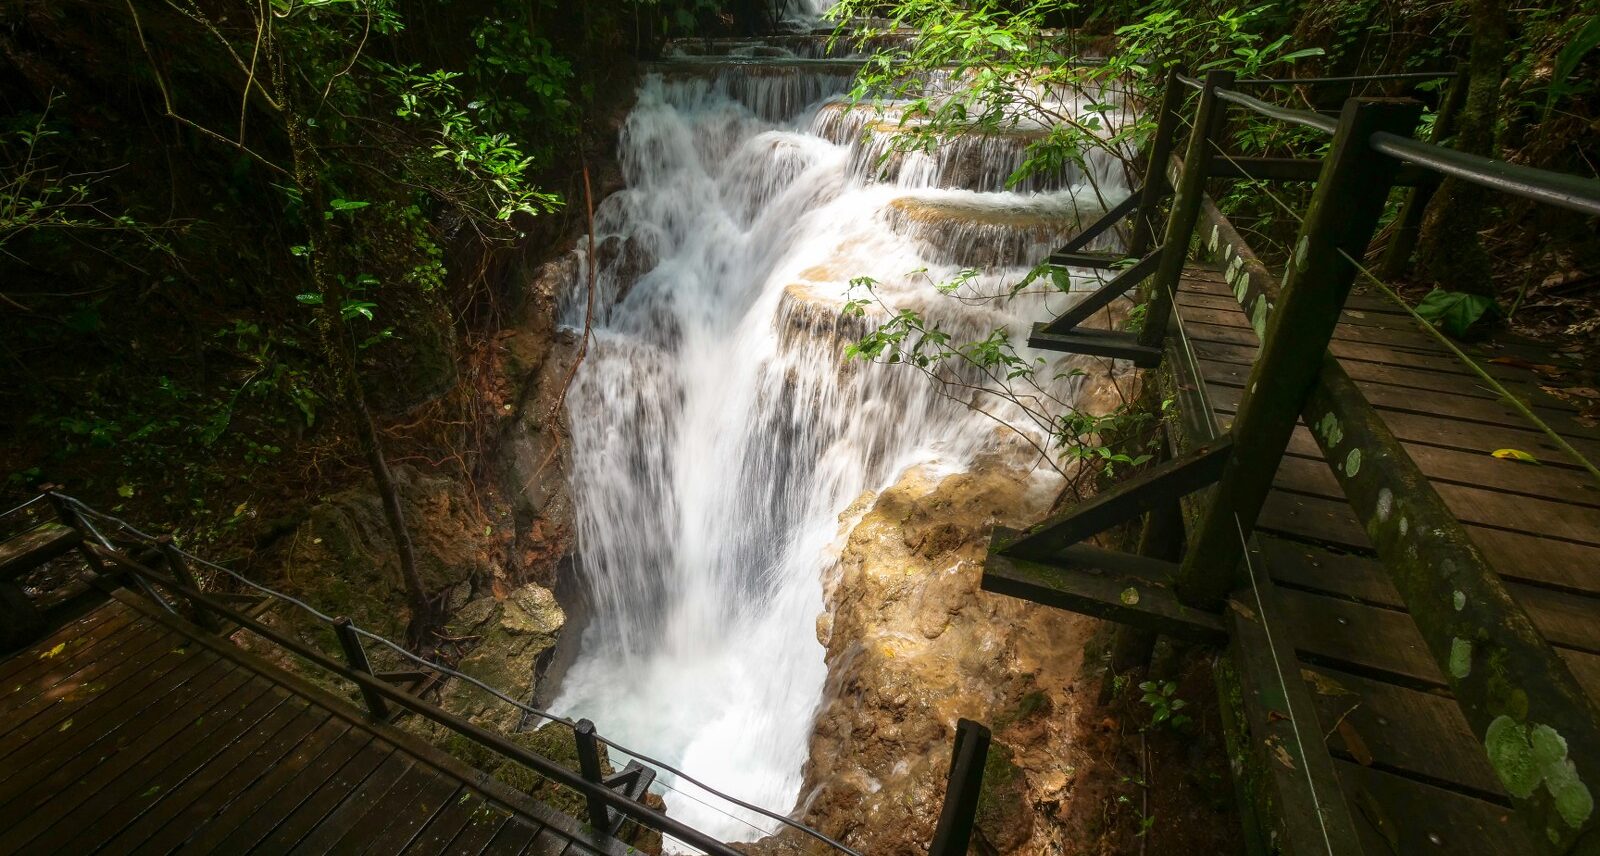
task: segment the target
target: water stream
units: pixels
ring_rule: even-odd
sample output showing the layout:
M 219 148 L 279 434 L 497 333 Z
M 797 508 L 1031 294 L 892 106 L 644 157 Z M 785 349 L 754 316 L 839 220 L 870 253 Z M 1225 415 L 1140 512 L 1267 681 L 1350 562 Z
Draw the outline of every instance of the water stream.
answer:
M 869 322 L 839 317 L 852 277 L 874 276 L 885 301 L 925 312 L 977 337 L 1000 325 L 1019 332 L 1047 310 L 1037 299 L 973 307 L 940 294 L 930 285 L 968 265 L 988 267 L 979 285 L 1013 282 L 1077 221 L 1079 201 L 1093 198 L 1071 175 L 1017 194 L 1000 185 L 1021 154 L 1020 142 L 985 138 L 932 155 L 889 156 L 860 133 L 870 118 L 837 102 L 850 83 L 848 71 L 783 64 L 782 58 L 715 69 L 661 67 L 646 77 L 620 143 L 627 185 L 596 211 L 600 253 L 592 344 L 568 397 L 580 574 L 589 588 L 592 616 L 553 706 L 561 713 L 593 718 L 602 734 L 676 764 L 718 788 L 782 813 L 795 806 L 826 669 L 815 629 L 840 528 L 839 513 L 864 492 L 884 488 L 909 466 L 930 463 L 955 471 L 1001 440 L 993 420 L 946 400 L 922 375 L 904 368 L 844 363 L 842 350 Z M 725 840 L 753 840 L 773 824 L 730 808 L 667 778 L 669 812 Z M 571 285 L 563 322 L 581 330 L 586 312 L 586 276 L 580 271 Z M 1100 190 L 1120 194 L 1120 179 L 1107 163 Z

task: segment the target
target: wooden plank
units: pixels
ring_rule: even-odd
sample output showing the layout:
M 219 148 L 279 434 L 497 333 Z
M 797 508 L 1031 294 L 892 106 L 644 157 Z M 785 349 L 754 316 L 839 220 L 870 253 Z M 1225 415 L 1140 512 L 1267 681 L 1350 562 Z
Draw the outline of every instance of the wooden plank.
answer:
M 344 739 L 351 729 L 349 723 L 336 717 L 326 721 L 297 745 L 293 752 L 277 761 L 247 788 L 239 791 L 217 811 L 203 821 L 184 842 L 185 852 L 204 853 L 218 851 L 218 845 L 239 827 L 256 814 L 257 810 L 296 780 L 304 769 L 310 765 L 326 751 L 353 753 L 359 746 L 352 747 Z M 149 841 L 139 852 L 151 849 Z
M 1285 586 L 1358 600 L 1372 605 L 1402 610 L 1405 606 L 1381 565 L 1371 556 L 1348 553 L 1336 553 L 1311 544 L 1262 535 L 1261 544 L 1276 581 Z M 1553 644 L 1600 655 L 1600 599 L 1508 580 L 1507 585 L 1514 597 L 1527 610 L 1542 634 Z
M 1456 856 L 1503 856 L 1538 853 L 1548 849 L 1528 832 L 1521 821 L 1508 808 L 1370 768 L 1342 761 L 1336 763 L 1338 774 L 1361 831 L 1365 852 L 1371 856 L 1405 856 L 1434 853 Z
M 1481 488 L 1438 482 L 1434 487 L 1457 518 L 1463 522 L 1491 528 L 1505 528 L 1532 535 L 1600 547 L 1600 509 L 1525 496 L 1516 496 Z M 1280 462 L 1275 484 L 1280 489 L 1338 500 L 1346 499 L 1336 477 L 1326 462 L 1290 455 Z
M 53 638 L 16 654 L 8 663 L 14 667 L 1 685 L 6 693 L 0 700 L 0 712 L 11 710 L 37 697 L 38 693 L 48 688 L 82 668 L 102 659 L 104 651 L 113 648 L 127 650 L 124 646 L 133 644 L 138 636 L 151 636 L 149 629 L 127 631 L 133 619 L 131 615 L 114 615 L 107 621 L 97 624 L 82 635 L 67 639 Z
M 1430 783 L 1471 796 L 1509 805 L 1499 780 L 1452 697 L 1386 683 L 1327 668 L 1309 667 L 1303 670 L 1318 709 L 1318 719 L 1323 724 L 1330 750 L 1339 758 Z
M 73 549 L 81 539 L 76 530 L 56 522 L 46 522 L 30 530 L 0 542 L 0 580 L 25 573 Z
M 0 806 L 10 799 L 36 775 L 48 767 L 57 767 L 98 746 L 96 741 L 115 732 L 130 718 L 156 704 L 160 696 L 186 684 L 194 676 L 219 664 L 216 660 L 192 656 L 163 642 L 157 659 L 150 665 L 131 674 L 105 692 L 89 696 L 83 705 L 74 699 L 30 720 L 30 730 L 37 727 L 40 731 L 17 751 L 0 761 Z
M 1568 461 L 1564 453 L 1537 430 L 1465 422 L 1402 410 L 1378 408 L 1384 423 L 1397 438 L 1407 444 L 1424 444 L 1487 455 L 1504 448 L 1517 449 L 1531 453 L 1546 466 L 1577 467 L 1577 463 Z M 1237 407 L 1241 390 L 1232 386 L 1219 385 L 1208 387 L 1209 400 L 1219 413 L 1219 420 L 1227 423 Z M 1600 460 L 1600 443 L 1582 438 L 1569 438 L 1570 445 L 1592 460 Z
M 1447 688 L 1447 684 L 1410 617 L 1401 612 L 1288 589 L 1280 589 L 1283 608 L 1298 648 L 1307 662 L 1424 690 Z M 1600 698 L 1600 656 L 1570 649 L 1557 650 L 1589 698 Z
M 518 819 L 514 819 L 502 827 L 482 852 L 482 856 L 520 856 L 538 835 L 541 829 Z
M 257 799 L 252 813 L 235 827 L 214 849 L 221 853 L 249 853 L 287 822 L 303 807 L 325 789 L 347 793 L 354 785 L 341 779 L 341 773 L 352 777 L 358 782 L 383 760 L 387 747 L 374 747 L 375 735 L 352 727 L 294 775 L 292 785 L 281 788 L 274 794 Z M 217 820 L 217 826 L 226 822 L 225 817 Z M 299 837 L 297 832 L 290 830 L 288 834 Z
M 39 653 L 51 650 L 58 644 L 63 646 L 63 652 L 56 657 L 75 655 L 76 651 L 88 644 L 85 640 L 101 625 L 114 618 L 128 619 L 126 614 L 107 605 L 95 609 L 64 624 L 45 639 L 34 643 L 30 648 L 13 652 L 0 659 L 0 690 L 10 693 L 12 678 L 23 670 L 35 666 L 40 660 Z M 0 696 L 0 704 L 5 699 Z
M 445 849 L 438 851 L 441 856 L 454 856 L 454 854 L 477 854 L 484 850 L 495 836 L 511 819 L 512 815 L 503 809 L 489 804 L 474 812 L 466 825 L 455 838 L 447 844 Z M 415 846 L 417 856 L 427 856 L 427 851 Z
M 18 704 L 3 714 L 6 724 L 6 739 L 0 743 L 0 760 L 11 756 L 41 734 L 46 734 L 87 700 L 106 693 L 121 694 L 139 689 L 138 678 L 152 668 L 152 664 L 170 656 L 180 636 L 142 633 L 129 638 L 125 650 L 114 651 L 75 670 L 70 664 L 40 680 L 38 692 L 19 691 L 15 694 Z M 123 688 L 131 679 L 132 688 Z
M 1442 416 L 1460 421 L 1527 430 L 1537 430 L 1525 417 L 1492 395 L 1478 394 L 1482 389 L 1466 394 L 1453 391 L 1437 391 L 1357 379 L 1357 385 L 1371 404 L 1383 410 Z M 1575 411 L 1537 408 L 1536 414 L 1565 438 L 1584 438 L 1592 440 L 1600 436 L 1600 432 L 1577 422 Z M 1201 360 L 1206 377 L 1213 386 L 1230 386 L 1242 389 L 1249 380 L 1240 366 Z
M 363 810 L 348 818 L 342 829 L 343 834 L 331 848 L 329 852 L 346 853 L 361 853 L 368 843 L 385 830 L 394 819 L 396 810 L 410 805 L 430 784 L 437 784 L 437 772 L 428 765 L 420 762 L 407 769 L 381 798 L 363 806 Z
M 146 789 L 140 781 L 131 789 L 132 794 L 96 816 L 88 808 L 75 813 L 73 819 L 82 818 L 79 833 L 58 848 L 64 853 L 94 853 L 124 830 L 194 779 L 207 774 L 209 765 L 222 763 L 228 752 L 242 743 L 253 745 L 266 736 L 257 733 L 267 729 L 268 734 L 276 730 L 275 719 L 287 722 L 294 714 L 288 706 L 288 696 L 279 689 L 268 684 L 268 688 L 237 715 L 224 720 L 216 716 L 206 718 L 219 723 L 217 729 L 203 735 L 197 733 L 190 748 L 148 779 L 154 783 Z
M 74 807 L 78 801 L 60 797 L 64 792 L 84 793 L 116 778 L 152 751 L 163 745 L 188 723 L 188 717 L 173 716 L 174 711 L 188 706 L 203 698 L 220 698 L 216 693 L 229 693 L 245 684 L 251 675 L 224 661 L 214 660 L 181 685 L 161 691 L 162 704 L 149 706 L 136 715 L 119 721 L 117 727 L 66 763 L 56 767 L 26 793 L 13 796 L 0 811 L 24 817 L 24 821 L 0 833 L 0 852 L 24 849 L 26 844 Z
M 384 804 L 388 793 L 396 784 L 416 763 L 415 759 L 398 750 L 387 758 L 369 775 L 334 809 L 318 821 L 294 847 L 297 853 L 316 854 L 333 852 L 332 847 L 354 822 L 374 805 Z
M 179 844 L 218 807 L 250 784 L 259 773 L 293 750 L 304 736 L 310 733 L 327 719 L 327 713 L 309 706 L 301 699 L 290 697 L 246 736 L 212 758 L 201 770 L 177 787 L 161 795 L 160 799 L 119 830 L 105 846 L 105 852 L 122 853 L 134 852 L 152 838 L 156 839 L 150 851 L 166 853 Z
M 289 852 L 325 818 L 343 804 L 384 764 L 394 757 L 395 747 L 379 738 L 365 747 L 339 769 L 335 774 L 319 785 L 254 848 L 265 853 Z
M 136 763 L 119 772 L 102 764 L 82 787 L 71 787 L 50 799 L 50 808 L 62 807 L 59 819 L 29 845 L 38 852 L 92 852 L 79 841 L 85 836 L 102 837 L 115 828 L 101 821 L 108 811 L 130 801 L 145 805 L 167 788 L 163 783 L 188 777 L 217 747 L 225 745 L 239 736 L 255 717 L 245 718 L 246 712 L 259 701 L 268 709 L 281 700 L 272 693 L 270 682 L 246 676 L 245 682 L 232 692 L 210 692 L 199 697 L 191 709 L 168 711 L 160 727 L 172 726 L 165 742 L 153 742 L 161 729 L 153 729 L 140 739 L 140 744 L 117 754 L 118 759 L 144 753 Z M 205 747 L 200 753 L 193 751 L 196 746 Z
M 459 780 L 432 769 L 433 776 L 409 804 L 393 806 L 389 823 L 380 833 L 373 837 L 365 852 L 380 856 L 403 852 L 437 815 L 464 791 Z
M 1600 592 L 1600 548 L 1468 524 L 1466 530 L 1471 541 L 1481 550 L 1498 573 L 1504 578 L 1586 594 Z M 1274 493 L 1263 513 L 1260 526 L 1267 530 L 1357 551 L 1373 552 L 1372 542 L 1346 502 L 1283 491 Z
M 494 812 L 484 798 L 464 786 L 457 796 L 446 801 L 439 811 L 402 852 L 408 856 L 440 856 L 447 853 L 470 851 L 470 844 L 464 841 L 457 850 L 448 849 L 462 836 L 478 815 L 484 815 L 485 820 L 492 817 L 503 817 Z
M 1433 484 L 1461 484 L 1505 493 L 1560 501 L 1600 509 L 1600 488 L 1587 473 L 1569 468 L 1536 466 L 1483 454 L 1414 443 L 1402 443 L 1404 449 Z M 1323 454 L 1307 428 L 1298 425 L 1289 447 L 1289 453 L 1321 461 Z
M 1357 360 L 1344 359 L 1341 363 L 1352 378 L 1363 388 L 1388 389 L 1393 395 L 1406 390 L 1458 395 L 1503 405 L 1498 393 L 1475 375 Z M 1196 352 L 1205 363 L 1206 377 L 1214 383 L 1243 387 L 1247 381 L 1251 361 L 1240 361 L 1247 351 L 1242 346 L 1197 343 Z M 1546 420 L 1570 424 L 1577 407 L 1545 392 L 1534 384 L 1500 379 L 1501 384 Z M 1519 422 L 1518 428 L 1527 423 Z

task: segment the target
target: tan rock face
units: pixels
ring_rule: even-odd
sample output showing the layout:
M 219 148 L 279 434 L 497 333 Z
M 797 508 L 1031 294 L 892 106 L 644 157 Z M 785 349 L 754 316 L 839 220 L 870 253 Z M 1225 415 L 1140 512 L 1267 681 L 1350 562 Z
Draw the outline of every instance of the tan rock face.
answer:
M 1045 853 L 1055 831 L 1050 817 L 1035 810 L 1061 800 L 1072 772 L 1063 766 L 1071 700 L 1066 691 L 1076 674 L 1091 621 L 978 590 L 987 534 L 997 522 L 1016 526 L 1038 515 L 1048 500 L 1020 473 L 994 462 L 971 473 L 941 478 L 915 469 L 882 495 L 863 497 L 844 519 L 857 517 L 830 586 L 831 618 L 818 621 L 819 637 L 826 646 L 831 678 L 813 737 L 801 802 L 805 820 L 862 851 L 876 854 L 925 853 L 941 806 L 957 718 L 967 717 L 995 730 L 978 828 L 990 853 Z M 758 851 L 787 852 L 800 843 L 781 838 L 756 845 Z

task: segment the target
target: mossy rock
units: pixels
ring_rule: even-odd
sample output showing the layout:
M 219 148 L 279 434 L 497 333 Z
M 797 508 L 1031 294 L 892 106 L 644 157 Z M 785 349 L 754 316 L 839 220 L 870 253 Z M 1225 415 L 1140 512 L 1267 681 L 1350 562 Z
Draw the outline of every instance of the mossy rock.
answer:
M 976 811 L 975 824 L 978 831 L 995 850 L 1001 853 L 1013 852 L 1032 838 L 1034 815 L 1028 799 L 1027 783 L 1023 771 L 1014 763 L 1011 749 L 998 741 L 990 744 L 984 767 L 984 777 Z
M 509 786 L 528 794 L 533 798 L 573 817 L 581 819 L 587 816 L 587 804 L 582 794 L 553 782 L 529 768 L 508 759 L 500 759 L 501 763 L 488 771 L 497 779 Z M 531 753 L 547 759 L 572 772 L 580 772 L 574 735 L 571 728 L 563 724 L 551 722 L 533 731 L 519 732 L 507 736 L 508 740 Z M 606 746 L 600 745 L 599 750 L 602 775 L 609 777 L 614 771 L 609 761 Z

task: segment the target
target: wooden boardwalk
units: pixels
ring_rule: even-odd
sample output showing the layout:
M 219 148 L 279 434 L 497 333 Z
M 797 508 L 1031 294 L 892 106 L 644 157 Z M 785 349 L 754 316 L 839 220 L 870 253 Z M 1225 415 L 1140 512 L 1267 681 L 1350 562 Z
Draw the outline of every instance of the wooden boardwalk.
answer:
M 573 820 L 466 766 L 397 728 L 375 723 L 349 705 L 124 591 L 110 603 L 69 624 L 43 641 L 0 662 L 0 854 L 182 853 L 563 854 L 623 854 L 629 849 L 611 839 L 596 839 Z
M 1369 854 L 1512 854 L 1538 851 L 1506 795 L 1440 672 L 1309 431 L 1302 423 L 1282 461 L 1255 534 L 1293 644 L 1353 818 Z M 1600 699 L 1600 493 L 1592 481 L 1396 306 L 1381 296 L 1353 294 L 1329 348 L 1377 410 L 1592 698 Z M 1187 267 L 1176 304 L 1196 361 L 1204 395 L 1222 428 L 1230 425 L 1257 351 L 1257 334 L 1219 269 L 1203 263 Z M 1500 355 L 1543 365 L 1552 359 L 1529 342 L 1475 356 L 1585 455 L 1600 456 L 1600 431 L 1580 423 L 1573 408 L 1538 389 L 1536 375 L 1526 369 L 1486 362 Z M 1536 455 L 1542 466 L 1497 459 L 1490 453 L 1507 447 Z

